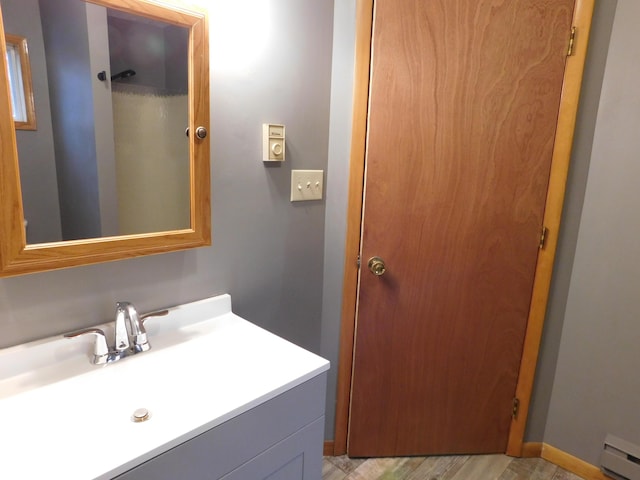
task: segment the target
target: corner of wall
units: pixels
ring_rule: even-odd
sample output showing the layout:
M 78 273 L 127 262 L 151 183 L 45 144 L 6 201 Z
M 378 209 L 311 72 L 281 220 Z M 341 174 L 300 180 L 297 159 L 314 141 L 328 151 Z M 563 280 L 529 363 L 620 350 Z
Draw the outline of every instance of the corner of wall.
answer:
M 325 438 L 333 440 L 334 432 L 338 353 L 340 337 L 340 332 L 344 258 L 345 252 L 348 185 L 351 135 L 353 75 L 355 48 L 355 0 L 334 0 L 334 26 L 329 137 L 328 164 L 326 193 L 322 314 L 321 329 L 321 354 L 331 361 L 331 368 L 328 376 Z

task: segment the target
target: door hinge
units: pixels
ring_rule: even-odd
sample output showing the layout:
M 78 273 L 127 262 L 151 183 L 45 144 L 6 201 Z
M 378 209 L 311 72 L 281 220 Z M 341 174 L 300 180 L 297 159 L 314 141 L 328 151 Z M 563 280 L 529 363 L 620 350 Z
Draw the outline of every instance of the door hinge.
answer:
M 576 33 L 577 28 L 574 25 L 571 29 L 568 51 L 567 52 L 567 56 L 572 56 L 574 53 L 574 48 Z
M 519 411 L 520 401 L 518 398 L 514 398 L 513 400 L 512 409 L 512 418 L 516 419 Z
M 548 234 L 548 228 L 547 228 L 543 226 L 541 232 L 539 242 L 539 249 L 543 249 L 545 247 L 546 241 Z
M 356 263 L 358 268 L 360 268 L 361 264 L 361 258 L 359 254 L 357 257 Z

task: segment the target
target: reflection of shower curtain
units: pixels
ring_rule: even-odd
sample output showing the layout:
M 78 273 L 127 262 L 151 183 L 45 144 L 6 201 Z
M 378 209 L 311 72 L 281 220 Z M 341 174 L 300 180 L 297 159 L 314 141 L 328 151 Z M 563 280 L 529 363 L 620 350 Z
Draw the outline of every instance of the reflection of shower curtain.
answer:
M 115 148 L 118 193 L 120 234 L 126 234 L 183 229 L 190 227 L 190 191 L 189 146 L 185 131 L 188 124 L 188 95 L 162 95 L 114 91 L 112 92 L 113 104 Z

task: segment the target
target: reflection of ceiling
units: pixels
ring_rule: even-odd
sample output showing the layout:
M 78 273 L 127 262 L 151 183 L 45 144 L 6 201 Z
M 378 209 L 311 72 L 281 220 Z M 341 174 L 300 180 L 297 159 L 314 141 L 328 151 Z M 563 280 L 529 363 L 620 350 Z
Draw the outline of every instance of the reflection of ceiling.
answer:
M 109 17 L 123 19 L 128 21 L 140 23 L 154 26 L 158 28 L 165 28 L 171 25 L 171 24 L 164 22 L 157 21 L 155 20 L 137 15 L 135 15 L 122 11 L 110 8 L 107 8 L 107 16 Z

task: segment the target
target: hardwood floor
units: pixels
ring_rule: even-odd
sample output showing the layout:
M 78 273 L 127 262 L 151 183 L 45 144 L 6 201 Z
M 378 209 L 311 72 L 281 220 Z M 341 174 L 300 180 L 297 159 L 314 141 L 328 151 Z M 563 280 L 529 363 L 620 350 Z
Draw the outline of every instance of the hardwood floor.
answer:
M 347 456 L 331 457 L 324 457 L 322 480 L 329 480 L 578 480 L 582 478 L 539 458 L 514 458 L 503 455 L 478 455 L 474 456 L 401 457 L 389 458 L 351 459 Z

